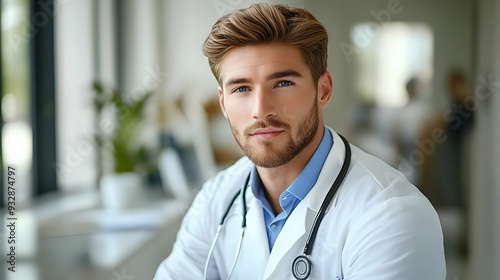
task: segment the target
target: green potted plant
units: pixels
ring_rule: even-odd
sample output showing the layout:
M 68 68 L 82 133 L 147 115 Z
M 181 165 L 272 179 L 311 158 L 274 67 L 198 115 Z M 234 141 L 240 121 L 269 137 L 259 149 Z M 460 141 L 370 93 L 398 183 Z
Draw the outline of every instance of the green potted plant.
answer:
M 145 93 L 136 99 L 127 99 L 118 91 L 108 91 L 99 83 L 94 83 L 94 90 L 96 93 L 94 102 L 97 114 L 98 123 L 102 117 L 102 109 L 112 107 L 115 114 L 115 126 L 111 133 L 106 134 L 102 133 L 97 137 L 98 149 L 98 167 L 101 171 L 103 167 L 102 160 L 103 162 L 102 150 L 109 150 L 113 156 L 113 168 L 112 172 L 100 176 L 99 183 L 103 205 L 107 208 L 117 209 L 131 207 L 139 205 L 142 201 L 143 193 L 143 174 L 155 167 L 148 161 L 148 157 L 147 149 L 137 141 L 140 131 L 144 108 L 152 93 L 150 92 Z

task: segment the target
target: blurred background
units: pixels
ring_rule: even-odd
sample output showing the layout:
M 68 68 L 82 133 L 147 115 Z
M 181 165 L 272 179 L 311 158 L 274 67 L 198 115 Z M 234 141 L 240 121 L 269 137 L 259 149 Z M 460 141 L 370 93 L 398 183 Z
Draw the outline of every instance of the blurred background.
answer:
M 242 156 L 218 107 L 217 84 L 201 51 L 201 45 L 219 16 L 254 3 L 246 0 L 1 0 L 1 179 L 0 206 L 2 210 L 0 279 L 46 280 L 59 279 L 152 279 L 158 265 L 169 254 L 182 218 L 203 182 Z M 352 142 L 402 171 L 429 199 L 438 211 L 444 231 L 448 279 L 500 279 L 500 150 L 497 146 L 500 141 L 500 0 L 420 0 L 298 1 L 271 1 L 308 9 L 324 24 L 330 35 L 328 68 L 334 79 L 333 99 L 324 112 L 325 122 Z M 15 242 L 15 264 L 12 260 L 12 238 Z

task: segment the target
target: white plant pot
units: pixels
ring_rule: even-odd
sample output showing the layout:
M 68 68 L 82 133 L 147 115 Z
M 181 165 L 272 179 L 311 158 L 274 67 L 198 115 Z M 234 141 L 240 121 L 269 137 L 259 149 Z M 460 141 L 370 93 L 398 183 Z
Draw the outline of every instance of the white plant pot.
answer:
M 103 175 L 100 181 L 100 188 L 102 203 L 105 208 L 116 210 L 141 206 L 144 201 L 144 190 L 142 177 L 136 173 L 112 173 Z

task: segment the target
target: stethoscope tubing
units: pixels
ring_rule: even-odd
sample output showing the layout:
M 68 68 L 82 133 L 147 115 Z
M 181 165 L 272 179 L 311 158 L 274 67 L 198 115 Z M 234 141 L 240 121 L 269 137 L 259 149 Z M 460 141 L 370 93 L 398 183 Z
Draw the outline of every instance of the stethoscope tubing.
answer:
M 305 245 L 303 253 L 307 256 L 311 253 L 313 246 L 319 227 L 328 207 L 337 191 L 344 180 L 347 174 L 350 165 L 351 155 L 351 150 L 347 141 L 342 135 L 338 134 L 344 143 L 346 148 L 346 152 L 343 164 L 340 171 L 333 184 L 322 203 L 313 223 L 313 225 Z
M 222 218 L 217 229 L 216 234 L 209 250 L 209 253 L 207 257 L 204 269 L 203 279 L 207 279 L 208 268 L 210 260 L 214 250 L 225 220 L 228 215 L 233 204 L 237 197 L 242 193 L 242 223 L 240 235 L 237 250 L 236 256 L 233 262 L 233 264 L 227 278 L 225 279 L 230 279 L 235 267 L 240 254 L 242 242 L 244 234 L 246 227 L 246 216 L 247 212 L 246 205 L 246 198 L 245 200 L 247 186 L 249 182 L 250 174 L 247 178 L 243 188 L 238 191 L 232 199 L 230 204 L 228 208 Z
M 303 254 L 297 257 L 292 264 L 292 270 L 293 274 L 296 279 L 307 279 L 310 274 L 312 265 L 308 257 L 311 253 L 320 224 L 326 213 L 326 211 L 337 191 L 344 180 L 349 169 L 351 158 L 351 150 L 348 142 L 342 135 L 338 134 L 345 146 L 346 150 L 343 164 L 340 171 L 333 184 L 322 203 L 313 223 L 311 230 L 305 244 Z M 246 205 L 246 191 L 250 178 L 249 174 L 245 183 L 232 199 L 230 204 L 222 218 L 217 229 L 216 234 L 210 248 L 205 265 L 203 279 L 207 279 L 208 268 L 210 260 L 214 250 L 225 220 L 237 197 L 242 193 L 242 223 L 239 241 L 238 243 L 237 252 L 227 279 L 230 279 L 235 267 L 241 251 L 243 237 L 246 227 L 246 216 L 247 212 Z M 303 263 L 307 263 L 307 272 L 300 275 L 296 275 L 298 261 Z

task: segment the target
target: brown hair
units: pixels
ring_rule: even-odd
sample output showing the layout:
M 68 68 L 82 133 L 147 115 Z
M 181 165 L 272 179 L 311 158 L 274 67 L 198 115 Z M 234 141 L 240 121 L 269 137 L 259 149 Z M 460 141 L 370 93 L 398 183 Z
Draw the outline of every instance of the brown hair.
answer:
M 297 47 L 300 51 L 304 60 L 311 72 L 315 86 L 319 78 L 326 70 L 327 64 L 327 53 L 328 35 L 323 25 L 307 10 L 298 8 L 292 8 L 282 5 L 275 5 L 267 3 L 252 4 L 249 8 L 239 10 L 222 17 L 214 24 L 211 31 L 202 46 L 203 54 L 207 57 L 213 74 L 221 85 L 221 78 L 220 64 L 226 53 L 233 48 L 241 46 L 271 43 L 282 43 Z

